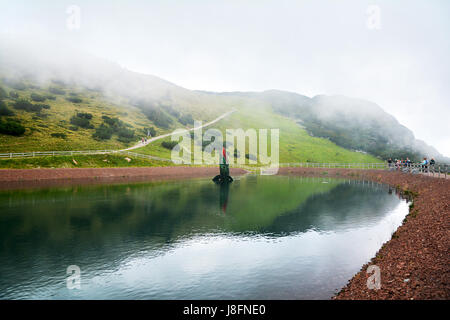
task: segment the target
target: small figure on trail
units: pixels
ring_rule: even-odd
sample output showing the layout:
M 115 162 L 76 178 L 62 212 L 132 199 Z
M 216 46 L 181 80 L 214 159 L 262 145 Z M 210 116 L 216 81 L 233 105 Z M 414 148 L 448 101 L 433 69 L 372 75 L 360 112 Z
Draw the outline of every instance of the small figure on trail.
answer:
M 430 166 L 434 166 L 435 165 L 435 161 L 434 158 L 431 158 L 430 162 Z
M 422 169 L 426 171 L 428 167 L 428 161 L 426 157 L 425 156 L 421 164 L 422 168 Z
M 144 144 L 144 137 L 141 138 L 142 144 Z
M 387 162 L 388 162 L 388 167 L 391 168 L 392 166 L 392 162 L 393 162 L 391 158 L 389 158 Z

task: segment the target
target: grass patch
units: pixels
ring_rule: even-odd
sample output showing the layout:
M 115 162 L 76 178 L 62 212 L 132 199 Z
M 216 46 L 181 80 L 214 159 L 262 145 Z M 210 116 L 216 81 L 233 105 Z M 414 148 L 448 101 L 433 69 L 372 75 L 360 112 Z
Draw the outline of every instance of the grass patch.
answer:
M 101 168 L 124 167 L 157 167 L 174 165 L 170 162 L 166 162 L 153 160 L 142 159 L 124 155 L 78 155 L 76 156 L 67 156 L 43 157 L 14 159 L 4 159 L 0 160 L 0 168 L 5 169 L 22 169 L 45 168 Z M 126 158 L 131 159 L 129 162 Z

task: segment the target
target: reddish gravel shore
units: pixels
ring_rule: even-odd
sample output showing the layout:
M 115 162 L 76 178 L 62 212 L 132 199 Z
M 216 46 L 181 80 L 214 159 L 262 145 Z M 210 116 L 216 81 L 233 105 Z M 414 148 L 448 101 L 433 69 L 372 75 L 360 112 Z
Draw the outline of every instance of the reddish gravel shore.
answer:
M 313 176 L 343 178 L 348 179 L 364 179 L 387 184 L 398 188 L 402 191 L 407 190 L 415 194 L 414 205 L 402 226 L 397 229 L 391 240 L 384 244 L 373 259 L 361 269 L 333 299 L 450 299 L 450 293 L 450 180 L 446 179 L 377 170 L 333 169 L 299 168 L 281 168 L 278 174 L 283 175 Z M 367 274 L 366 270 L 369 265 L 377 265 L 381 271 L 381 290 L 368 290 L 367 285 L 367 279 L 372 274 Z
M 45 169 L 0 169 L 0 189 L 11 189 L 31 187 L 49 186 L 66 185 L 75 183 L 80 184 L 123 182 L 182 179 L 200 177 L 213 177 L 219 173 L 218 168 L 210 167 L 151 167 L 147 168 L 89 168 Z M 233 168 L 229 170 L 232 175 L 241 175 L 247 173 L 244 169 Z

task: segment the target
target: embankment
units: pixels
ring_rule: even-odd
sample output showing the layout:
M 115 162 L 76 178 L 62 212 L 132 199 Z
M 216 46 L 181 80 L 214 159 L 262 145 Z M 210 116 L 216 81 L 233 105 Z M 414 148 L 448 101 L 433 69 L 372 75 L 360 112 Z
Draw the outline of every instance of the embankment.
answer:
M 333 299 L 450 299 L 450 180 L 447 179 L 378 170 L 294 168 L 280 168 L 279 175 L 344 178 L 349 179 L 363 179 L 388 184 L 413 197 L 413 204 L 408 215 L 403 223 L 393 235 L 391 240 L 385 243 L 372 260 L 363 267 Z M 368 265 L 377 265 L 381 272 L 381 289 L 376 290 L 367 288 L 367 279 L 371 275 L 366 272 Z
M 185 167 L 177 166 L 175 167 L 151 167 L 145 168 L 141 167 L 131 168 L 72 168 L 50 169 L 0 169 L 0 189 L 10 189 L 34 187 L 61 186 L 59 185 L 82 184 L 113 183 L 159 180 L 167 180 L 184 179 L 202 177 L 213 177 L 219 173 L 218 167 Z M 231 175 L 241 175 L 247 173 L 247 171 L 239 168 L 232 168 L 230 171 Z

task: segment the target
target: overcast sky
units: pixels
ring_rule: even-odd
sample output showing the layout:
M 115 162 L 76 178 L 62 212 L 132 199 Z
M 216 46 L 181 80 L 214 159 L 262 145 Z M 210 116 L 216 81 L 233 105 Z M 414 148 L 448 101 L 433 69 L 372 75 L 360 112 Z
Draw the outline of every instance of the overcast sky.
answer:
M 309 96 L 320 94 L 339 94 L 368 100 L 376 103 L 413 131 L 416 137 L 434 146 L 446 156 L 450 156 L 450 92 L 449 88 L 450 72 L 450 1 L 335 0 L 303 1 L 226 0 L 182 1 L 169 0 L 127 1 L 56 1 L 0 0 L 0 33 L 11 35 L 28 35 L 59 40 L 92 54 L 118 63 L 128 69 L 157 76 L 189 89 L 217 91 L 258 91 L 273 89 L 292 91 Z M 73 19 L 75 11 L 66 12 L 71 4 L 80 9 L 80 23 Z

